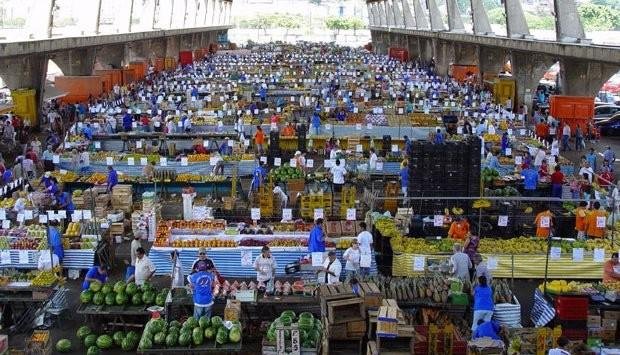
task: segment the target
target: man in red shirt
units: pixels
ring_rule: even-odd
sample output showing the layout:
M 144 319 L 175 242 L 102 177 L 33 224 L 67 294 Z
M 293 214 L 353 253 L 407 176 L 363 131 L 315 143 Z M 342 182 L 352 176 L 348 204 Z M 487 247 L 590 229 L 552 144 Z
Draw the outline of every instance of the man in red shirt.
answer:
M 614 179 L 614 175 L 610 172 L 608 167 L 603 167 L 603 172 L 598 176 L 597 181 L 599 185 L 600 186 L 605 188 L 609 186 Z
M 562 186 L 564 182 L 564 177 L 563 173 L 562 173 L 559 165 L 555 165 L 554 172 L 555 173 L 551 174 L 551 182 L 552 186 L 551 195 L 552 197 L 561 198 L 562 196 Z
M 611 254 L 611 259 L 607 261 L 604 265 L 603 282 L 615 282 L 620 281 L 620 271 L 617 270 L 620 269 L 620 263 L 618 259 L 618 254 L 619 253 L 615 252 Z

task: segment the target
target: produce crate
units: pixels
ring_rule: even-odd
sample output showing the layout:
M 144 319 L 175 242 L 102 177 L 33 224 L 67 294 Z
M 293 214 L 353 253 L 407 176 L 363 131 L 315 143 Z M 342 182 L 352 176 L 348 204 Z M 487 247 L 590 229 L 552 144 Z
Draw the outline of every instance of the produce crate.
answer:
M 50 337 L 50 332 L 46 330 L 35 330 L 30 338 L 25 339 L 25 355 L 45 355 L 52 354 L 52 343 Z
M 561 320 L 587 320 L 588 315 L 589 301 L 588 297 L 578 296 L 556 296 L 555 301 L 556 317 Z
M 363 300 L 359 298 L 330 301 L 327 302 L 327 317 L 329 324 L 336 324 L 347 323 L 353 321 L 364 320 L 365 316 L 363 308 Z
M 228 299 L 224 311 L 224 320 L 229 321 L 235 321 L 240 319 L 241 311 L 241 301 Z
M 322 301 L 327 301 L 344 299 L 357 297 L 353 291 L 350 285 L 346 284 L 332 285 L 323 285 L 325 284 L 319 286 L 319 295 Z
M 360 295 L 364 300 L 364 306 L 368 309 L 376 309 L 381 306 L 383 297 L 380 290 L 374 282 L 362 282 L 358 285 L 360 285 Z

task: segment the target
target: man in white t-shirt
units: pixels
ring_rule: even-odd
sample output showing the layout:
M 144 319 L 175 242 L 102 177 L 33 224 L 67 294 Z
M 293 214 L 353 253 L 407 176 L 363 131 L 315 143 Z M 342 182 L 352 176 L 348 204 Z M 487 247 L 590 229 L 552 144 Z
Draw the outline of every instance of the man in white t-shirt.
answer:
M 335 165 L 330 169 L 330 173 L 332 176 L 333 192 L 338 192 L 342 191 L 342 188 L 345 182 L 346 169 L 342 166 L 339 159 L 335 159 Z
M 147 281 L 151 279 L 155 272 L 156 268 L 152 261 L 151 261 L 147 255 L 146 257 L 145 250 L 141 247 L 136 250 L 135 274 L 127 281 L 132 281 L 131 279 L 135 280 L 136 285 L 141 286 Z
M 365 255 L 371 254 L 372 250 L 373 238 L 371 233 L 366 230 L 367 226 L 365 222 L 361 222 L 359 225 L 362 230 L 358 235 L 357 240 L 359 244 L 360 254 Z M 360 275 L 363 277 L 369 275 L 370 267 L 360 267 Z
M 558 338 L 557 343 L 558 346 L 556 348 L 550 349 L 548 354 L 551 355 L 570 355 L 570 352 L 566 350 L 567 345 L 568 347 L 569 341 L 566 337 L 562 336 Z

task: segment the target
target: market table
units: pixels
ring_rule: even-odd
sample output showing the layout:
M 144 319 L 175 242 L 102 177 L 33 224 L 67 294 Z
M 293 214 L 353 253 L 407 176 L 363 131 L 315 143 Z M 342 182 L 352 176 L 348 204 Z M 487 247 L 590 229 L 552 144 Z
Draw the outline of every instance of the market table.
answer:
M 501 255 L 482 254 L 483 258 L 488 263 L 489 257 L 494 258 L 497 262 L 497 267 L 493 269 L 490 268 L 493 277 L 504 278 L 545 278 L 545 271 L 546 255 L 527 254 Z M 592 256 L 585 254 L 582 262 L 573 261 L 572 255 L 561 255 L 559 259 L 549 259 L 548 272 L 547 278 L 552 279 L 601 279 L 603 271 L 603 262 L 594 262 Z M 414 261 L 416 257 L 422 257 L 428 266 L 428 260 L 446 261 L 452 254 L 436 254 L 432 255 L 420 254 L 393 253 L 392 276 L 410 277 L 423 274 L 425 271 L 414 271 Z M 607 254 L 605 260 L 610 256 Z
M 21 250 L 12 249 L 4 251 L 9 253 L 10 260 L 3 260 L 0 263 L 0 268 L 29 269 L 36 269 L 38 265 L 38 260 L 41 252 L 50 252 L 47 250 L 43 251 L 35 250 Z M 68 249 L 64 251 L 65 256 L 62 265 L 65 269 L 87 269 L 94 265 L 95 250 L 91 249 Z
M 9 331 L 13 333 L 20 333 L 32 330 L 33 322 L 37 315 L 39 309 L 43 308 L 46 304 L 54 299 L 54 295 L 61 289 L 54 284 L 48 287 L 42 287 L 32 286 L 30 282 L 11 282 L 0 287 L 0 302 L 4 307 L 2 313 L 2 317 L 7 316 L 16 320 L 13 324 Z M 13 315 L 13 312 L 18 312 L 17 316 Z
M 256 272 L 252 266 L 245 266 L 241 265 L 241 255 L 242 251 L 251 251 L 251 258 L 252 262 L 260 253 L 261 247 L 236 247 L 232 248 L 207 248 L 207 255 L 213 262 L 219 272 L 226 278 L 256 278 Z M 157 269 L 154 275 L 169 275 L 172 267 L 170 259 L 170 252 L 174 250 L 180 250 L 179 259 L 182 263 L 184 275 L 189 275 L 193 263 L 197 258 L 199 248 L 152 247 L 148 256 L 155 265 Z M 308 255 L 307 247 L 271 247 L 271 253 L 279 265 L 276 274 L 277 278 L 286 276 L 284 269 L 285 265 L 298 261 L 304 256 Z M 374 252 L 373 252 L 370 273 L 374 275 L 377 271 Z M 344 251 L 340 250 L 336 250 L 337 256 L 342 263 L 343 269 L 345 264 L 342 257 Z
M 132 305 L 114 306 L 87 304 L 81 304 L 77 310 L 76 314 L 82 315 L 85 323 L 88 323 L 94 326 L 95 324 L 105 322 L 110 325 L 128 327 L 143 327 L 150 316 L 150 312 L 146 310 L 148 306 L 144 305 L 136 306 Z

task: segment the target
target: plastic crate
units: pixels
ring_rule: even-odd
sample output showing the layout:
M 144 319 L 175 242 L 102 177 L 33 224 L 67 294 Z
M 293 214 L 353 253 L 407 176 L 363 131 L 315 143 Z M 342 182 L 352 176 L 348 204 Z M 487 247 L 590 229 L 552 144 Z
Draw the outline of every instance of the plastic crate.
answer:
M 587 297 L 559 296 L 555 300 L 556 317 L 560 320 L 587 320 L 589 304 L 589 301 Z

